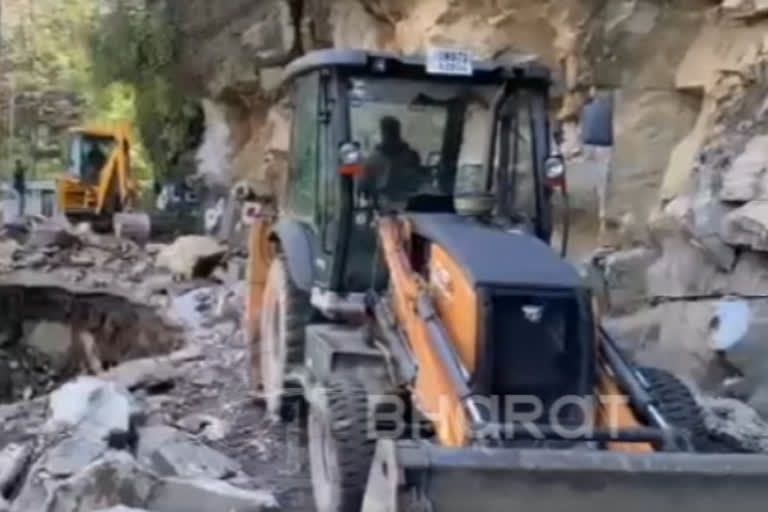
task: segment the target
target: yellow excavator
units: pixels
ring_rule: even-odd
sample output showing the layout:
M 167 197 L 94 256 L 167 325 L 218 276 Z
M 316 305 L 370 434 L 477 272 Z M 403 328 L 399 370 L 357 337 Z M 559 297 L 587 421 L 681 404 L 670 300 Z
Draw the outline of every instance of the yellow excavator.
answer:
M 763 511 L 768 497 L 768 457 L 760 454 L 724 453 L 710 440 L 699 406 L 688 388 L 672 374 L 632 362 L 603 328 L 589 287 L 577 270 L 552 247 L 552 201 L 566 190 L 564 163 L 554 147 L 549 112 L 550 72 L 531 57 L 478 62 L 459 50 L 433 50 L 425 58 L 350 50 L 323 50 L 307 54 L 286 67 L 286 80 L 293 93 L 294 113 L 290 176 L 276 201 L 255 201 L 243 210 L 251 225 L 245 326 L 251 352 L 251 377 L 276 420 L 292 415 L 292 403 L 308 407 L 308 446 L 313 491 L 318 512 L 500 512 L 675 511 L 680 512 Z M 612 140 L 611 109 L 601 101 L 591 111 L 584 142 Z
M 89 222 L 97 232 L 113 230 L 116 236 L 144 244 L 150 236 L 151 223 L 149 215 L 138 211 L 141 194 L 140 186 L 131 166 L 131 127 L 128 122 L 122 122 L 96 123 L 75 127 L 70 130 L 70 166 L 67 172 L 57 178 L 56 192 L 59 209 L 72 223 Z

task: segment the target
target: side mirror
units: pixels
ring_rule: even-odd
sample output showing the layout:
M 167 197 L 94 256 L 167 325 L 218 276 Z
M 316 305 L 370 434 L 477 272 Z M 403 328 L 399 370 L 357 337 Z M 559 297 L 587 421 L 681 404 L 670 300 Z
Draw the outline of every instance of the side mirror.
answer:
M 566 167 L 564 158 L 558 153 L 550 156 L 545 163 L 545 176 L 548 184 L 553 188 L 561 188 L 565 185 Z
M 440 151 L 432 151 L 428 154 L 426 162 L 426 166 L 432 168 L 438 167 L 441 163 L 442 157 Z
M 344 141 L 339 146 L 338 154 L 339 156 L 339 174 L 344 176 L 357 177 L 362 176 L 364 171 L 362 150 L 359 142 L 355 141 Z
M 606 95 L 600 94 L 595 97 L 584 108 L 582 114 L 582 142 L 586 145 L 590 145 L 608 147 L 613 146 L 614 142 L 613 123 L 613 115 L 614 103 L 612 94 Z

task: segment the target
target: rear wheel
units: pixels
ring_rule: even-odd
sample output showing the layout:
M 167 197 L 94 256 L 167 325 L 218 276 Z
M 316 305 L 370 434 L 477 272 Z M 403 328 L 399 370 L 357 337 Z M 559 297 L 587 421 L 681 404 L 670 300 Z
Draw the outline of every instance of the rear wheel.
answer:
M 639 370 L 648 382 L 649 386 L 649 392 L 656 401 L 662 415 L 672 426 L 688 430 L 693 447 L 697 451 L 706 451 L 710 449 L 711 443 L 701 408 L 688 387 L 675 376 L 667 371 L 658 368 L 644 367 Z
M 358 512 L 361 506 L 375 449 L 375 439 L 368 434 L 368 402 L 367 393 L 362 384 L 348 380 L 340 379 L 330 383 L 325 390 L 326 401 L 323 408 L 315 404 L 311 404 L 308 422 L 308 436 L 311 478 L 317 512 Z
M 268 274 L 262 303 L 260 323 L 260 338 L 257 348 L 251 343 L 251 365 L 253 370 L 260 368 L 260 380 L 265 397 L 268 413 L 274 417 L 284 417 L 284 399 L 286 395 L 286 375 L 291 368 L 302 365 L 304 361 L 304 330 L 310 318 L 311 310 L 308 294 L 295 286 L 289 274 L 283 256 L 278 256 L 272 261 Z

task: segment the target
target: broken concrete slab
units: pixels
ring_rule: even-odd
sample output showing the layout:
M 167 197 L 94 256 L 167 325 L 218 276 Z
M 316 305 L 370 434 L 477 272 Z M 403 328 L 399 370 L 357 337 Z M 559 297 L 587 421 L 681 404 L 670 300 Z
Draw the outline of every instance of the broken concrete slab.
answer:
M 203 444 L 184 432 L 165 426 L 153 426 L 140 429 L 137 455 L 140 461 L 160 476 L 175 476 L 187 478 L 200 478 L 223 479 L 236 475 L 241 469 L 237 462 Z
M 144 506 L 157 483 L 157 478 L 139 466 L 130 454 L 120 451 L 109 451 L 100 458 L 68 478 L 54 479 L 43 470 L 37 470 L 28 478 L 19 496 L 12 504 L 12 512 L 90 512 L 120 505 L 139 507 Z
M 32 453 L 32 448 L 30 444 L 25 444 L 11 443 L 4 447 L 0 452 L 0 498 L 8 493 L 26 467 L 30 460 Z
M 213 480 L 195 479 L 165 478 L 158 484 L 147 504 L 150 509 L 159 512 L 189 512 L 195 510 L 239 512 L 259 512 L 278 511 L 279 507 L 276 499 L 272 493 L 261 490 L 247 490 L 230 485 L 225 482 Z
M 145 388 L 157 386 L 173 382 L 180 374 L 180 370 L 170 358 L 162 357 L 147 358 L 137 359 L 125 362 L 112 368 L 106 372 L 99 374 L 99 378 L 113 382 L 127 389 L 132 391 L 139 388 Z
M 105 453 L 108 448 L 106 443 L 101 440 L 79 436 L 66 438 L 46 452 L 42 461 L 42 467 L 51 475 L 55 477 L 67 477 L 76 473 L 95 461 Z
M 207 277 L 222 259 L 226 252 L 226 248 L 215 239 L 210 237 L 194 235 L 180 237 L 172 244 L 164 248 L 158 255 L 156 261 L 157 266 L 170 270 L 174 274 L 189 279 L 194 278 Z
M 26 241 L 25 246 L 32 248 L 46 248 L 50 247 L 69 248 L 74 246 L 80 243 L 79 237 L 70 231 L 66 227 L 53 222 L 46 222 L 36 226 L 31 231 Z
M 65 384 L 50 395 L 50 414 L 49 427 L 56 429 L 62 426 L 75 429 L 96 439 L 105 440 L 115 435 L 130 433 L 134 421 L 139 412 L 136 402 L 128 391 L 115 383 L 92 377 L 81 377 Z

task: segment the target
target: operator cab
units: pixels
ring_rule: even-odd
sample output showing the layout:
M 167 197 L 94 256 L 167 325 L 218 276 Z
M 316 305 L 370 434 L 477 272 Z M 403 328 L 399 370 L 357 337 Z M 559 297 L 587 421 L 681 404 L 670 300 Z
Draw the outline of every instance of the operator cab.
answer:
M 115 147 L 118 143 L 114 136 L 91 133 L 83 129 L 76 129 L 71 132 L 72 136 L 70 150 L 70 162 L 69 173 L 75 178 L 86 184 L 95 186 L 99 184 L 100 175 Z
M 339 293 L 358 292 L 386 285 L 386 272 L 382 263 L 376 264 L 377 242 L 373 227 L 374 211 L 468 212 L 513 229 L 522 229 L 549 243 L 552 230 L 549 202 L 552 183 L 546 179 L 551 155 L 548 116 L 549 71 L 530 57 L 520 56 L 504 61 L 474 61 L 467 53 L 451 50 L 435 50 L 422 59 L 339 49 L 313 52 L 293 62 L 286 70 L 286 79 L 294 83 L 291 183 L 280 203 L 310 239 L 314 286 Z

